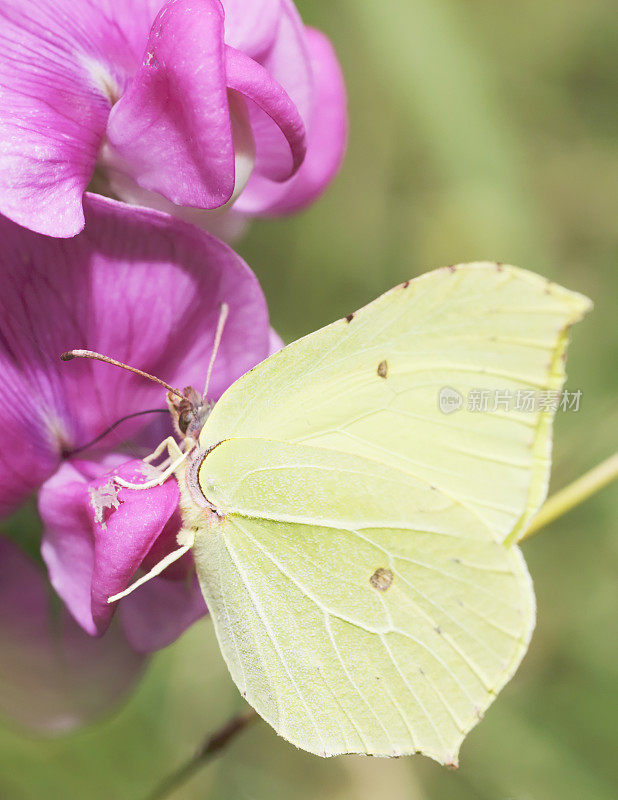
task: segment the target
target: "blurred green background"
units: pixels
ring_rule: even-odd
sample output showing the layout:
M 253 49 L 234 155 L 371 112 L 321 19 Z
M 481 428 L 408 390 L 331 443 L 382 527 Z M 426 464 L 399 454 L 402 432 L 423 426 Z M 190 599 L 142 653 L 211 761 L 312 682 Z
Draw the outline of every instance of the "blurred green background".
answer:
M 520 0 L 516 3 L 469 0 L 344 0 L 297 2 L 306 21 L 326 31 L 338 48 L 349 86 L 351 127 L 348 160 L 334 187 L 311 211 L 290 220 L 256 223 L 239 247 L 264 284 L 275 326 L 288 341 L 357 308 L 398 282 L 437 266 L 469 260 L 494 259 L 530 268 L 592 297 L 597 308 L 575 331 L 568 367 L 568 388 L 584 390 L 581 412 L 558 415 L 553 486 L 557 489 L 618 449 L 618 238 L 616 232 L 618 189 L 618 15 L 613 0 Z M 173 796 L 178 800 L 366 800 L 474 800 L 615 799 L 618 795 L 618 495 L 613 486 L 523 546 L 538 596 L 538 627 L 529 653 L 517 675 L 462 747 L 460 770 L 451 772 L 422 757 L 394 760 L 345 757 L 326 761 L 306 755 L 278 739 L 264 723 L 256 725 Z M 154 659 L 136 694 L 114 716 L 71 736 L 45 742 L 0 725 L 0 799 L 32 799 L 140 800 L 212 730 L 243 706 L 221 660 L 210 624 L 204 621 Z

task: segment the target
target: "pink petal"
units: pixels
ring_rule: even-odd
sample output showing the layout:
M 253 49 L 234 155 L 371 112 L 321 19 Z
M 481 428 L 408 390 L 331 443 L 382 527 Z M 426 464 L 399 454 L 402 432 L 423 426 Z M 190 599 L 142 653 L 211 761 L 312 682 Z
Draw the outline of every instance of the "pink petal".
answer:
M 180 510 L 177 506 L 160 534 L 144 556 L 141 565 L 143 571 L 148 572 L 153 568 L 167 555 L 178 548 L 177 537 L 182 525 L 182 518 Z M 164 573 L 165 579 L 179 581 L 184 581 L 195 572 L 194 562 L 191 554 L 185 554 L 184 556 L 169 566 Z
M 119 615 L 126 636 L 131 645 L 137 652 L 148 653 L 164 648 L 177 639 L 181 633 L 208 612 L 196 576 L 189 580 L 167 580 L 169 570 L 166 570 L 166 578 L 159 577 L 142 586 L 132 594 L 122 600 Z M 184 556 L 192 560 L 192 556 Z
M 272 355 L 276 352 L 281 349 L 285 346 L 283 340 L 275 330 L 271 327 L 270 336 L 270 340 L 269 355 Z
M 152 28 L 142 65 L 126 91 L 111 112 L 107 132 L 114 159 L 120 158 L 119 166 L 132 176 L 142 188 L 160 193 L 176 204 L 204 208 L 216 208 L 226 203 L 234 191 L 235 166 L 234 151 L 227 95 L 224 56 L 224 21 L 221 3 L 217 0 L 169 0 L 161 9 Z
M 94 637 L 98 632 L 92 613 L 91 589 L 95 555 L 95 545 L 89 510 L 88 482 L 116 464 L 122 463 L 122 457 L 118 456 L 101 465 L 83 461 L 63 464 L 55 475 L 44 484 L 39 494 L 39 512 L 44 525 L 41 552 L 47 566 L 52 585 L 82 629 Z
M 118 507 L 110 506 L 102 516 L 96 512 L 91 492 L 110 485 L 110 478 L 115 474 L 131 482 L 144 483 L 143 462 L 133 461 L 115 467 L 108 473 L 105 467 L 86 462 L 63 465 L 55 476 L 42 487 L 39 496 L 39 510 L 45 527 L 41 552 L 47 564 L 52 584 L 82 628 L 91 635 L 100 635 L 106 630 L 118 605 L 107 603 L 109 597 L 126 589 L 177 508 L 179 497 L 178 483 L 172 479 L 150 490 L 140 491 L 120 489 L 115 492 Z M 171 551 L 176 547 L 173 537 L 167 536 Z M 179 519 L 174 519 L 175 532 L 179 531 Z M 106 459 L 108 463 L 119 460 L 117 456 Z
M 110 512 L 105 525 L 93 523 L 95 545 L 94 549 L 95 555 L 91 590 L 93 619 L 100 633 L 107 627 L 118 605 L 107 603 L 109 597 L 125 590 L 176 510 L 181 495 L 176 481 L 173 477 L 163 484 L 148 490 L 141 491 L 122 489 L 118 492 L 119 508 Z M 142 483 L 146 481 L 141 462 L 130 462 L 116 469 L 114 473 L 131 482 Z M 179 531 L 179 519 L 173 519 L 174 534 Z M 167 537 L 171 545 L 170 550 L 178 548 L 172 536 Z M 105 482 L 105 478 L 100 478 L 99 485 Z
M 260 58 L 260 62 L 264 67 L 283 88 L 293 101 L 305 123 L 309 122 L 314 96 L 314 83 L 312 71 L 310 47 L 307 38 L 308 29 L 304 24 L 292 0 L 280 0 L 281 13 L 276 37 L 270 49 Z
M 103 639 L 94 639 L 83 632 L 62 607 L 58 612 L 42 573 L 12 542 L 0 536 L 0 702 L 0 711 L 21 724 L 42 732 L 63 732 L 106 712 L 126 694 L 139 677 L 144 665 L 144 659 L 130 648 L 123 636 L 120 626 L 114 624 Z
M 149 23 L 152 19 L 151 2 L 136 0 L 110 0 L 108 12 L 94 3 L 66 0 L 3 0 L 0 16 L 0 212 L 20 224 L 45 234 L 60 237 L 72 237 L 83 228 L 82 195 L 91 178 L 114 96 L 122 91 L 128 75 L 138 62 Z
M 238 91 L 249 101 L 249 112 L 256 149 L 256 170 L 274 180 L 282 181 L 287 179 L 296 172 L 302 163 L 306 153 L 305 126 L 297 108 L 289 96 L 265 68 L 241 52 L 226 46 L 226 62 L 227 80 L 229 88 Z
M 225 40 L 228 45 L 243 52 L 252 57 L 257 58 L 265 52 L 273 43 L 279 26 L 281 7 L 280 0 L 222 0 L 225 12 Z
M 284 181 L 290 178 L 305 157 L 306 149 L 306 127 L 313 101 L 313 81 L 309 52 L 305 36 L 305 28 L 295 7 L 289 0 L 280 0 L 280 11 L 276 36 L 271 45 L 258 60 L 268 79 L 262 78 L 263 87 L 244 92 L 248 99 L 248 107 L 256 151 L 254 173 L 274 181 Z M 271 87 L 275 87 L 288 100 L 278 113 L 271 113 L 267 106 L 277 96 Z
M 90 196 L 85 199 L 87 229 L 71 242 L 38 236 L 0 217 L 0 239 L 3 245 L 0 267 L 0 385 L 4 403 L 0 404 L 0 515 L 6 515 L 56 471 L 64 452 L 85 444 L 125 415 L 147 409 L 165 408 L 165 389 L 109 365 L 87 362 L 62 363 L 57 356 L 64 351 L 79 347 L 97 350 L 158 375 L 181 388 L 192 383 L 202 390 L 222 301 L 229 305 L 229 314 L 211 382 L 210 396 L 215 400 L 233 381 L 268 355 L 269 329 L 266 305 L 259 284 L 245 263 L 229 247 L 194 227 L 161 214 Z M 137 431 L 149 417 L 126 422 L 105 439 L 102 446 L 108 449 Z
M 325 36 L 316 30 L 308 29 L 307 34 L 315 80 L 315 96 L 313 109 L 308 127 L 308 140 L 307 155 L 297 174 L 284 184 L 278 184 L 254 172 L 247 187 L 235 204 L 234 211 L 244 214 L 276 215 L 294 212 L 310 204 L 324 192 L 339 168 L 345 152 L 347 137 L 347 107 L 346 92 L 342 72 L 331 44 Z

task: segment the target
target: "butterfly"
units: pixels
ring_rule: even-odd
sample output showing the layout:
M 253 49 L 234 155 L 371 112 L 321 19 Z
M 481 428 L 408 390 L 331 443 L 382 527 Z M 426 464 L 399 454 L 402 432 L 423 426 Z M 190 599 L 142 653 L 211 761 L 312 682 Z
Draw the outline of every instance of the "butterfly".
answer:
M 443 764 L 456 765 L 461 743 L 517 669 L 528 648 L 535 622 L 535 600 L 531 580 L 517 542 L 545 499 L 549 478 L 554 407 L 549 402 L 519 411 L 504 401 L 528 394 L 558 397 L 565 379 L 564 365 L 570 327 L 592 306 L 588 299 L 526 271 L 501 264 L 475 263 L 440 269 L 399 285 L 360 310 L 283 348 L 235 382 L 212 408 L 194 389 L 167 397 L 184 446 L 167 441 L 171 463 L 164 477 L 174 473 L 180 482 L 183 523 L 178 554 L 191 551 L 225 662 L 241 694 L 280 735 L 303 750 L 325 756 L 354 752 L 391 757 L 421 752 Z M 469 408 L 464 399 L 480 392 L 489 398 L 485 408 Z M 177 554 L 157 566 L 159 573 Z

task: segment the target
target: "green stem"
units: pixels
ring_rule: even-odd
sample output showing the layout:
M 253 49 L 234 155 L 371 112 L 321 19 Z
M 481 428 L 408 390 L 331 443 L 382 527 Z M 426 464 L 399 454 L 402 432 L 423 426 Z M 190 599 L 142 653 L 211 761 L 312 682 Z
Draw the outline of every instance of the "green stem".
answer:
M 197 752 L 169 776 L 164 779 L 148 797 L 148 800 L 165 800 L 184 784 L 208 762 L 218 755 L 227 745 L 231 741 L 251 724 L 259 718 L 257 714 L 253 709 L 249 708 L 231 719 L 217 731 L 211 735 Z
M 530 537 L 546 526 L 572 509 L 603 488 L 618 477 L 618 452 L 551 497 L 542 507 L 528 528 L 519 539 L 520 542 Z

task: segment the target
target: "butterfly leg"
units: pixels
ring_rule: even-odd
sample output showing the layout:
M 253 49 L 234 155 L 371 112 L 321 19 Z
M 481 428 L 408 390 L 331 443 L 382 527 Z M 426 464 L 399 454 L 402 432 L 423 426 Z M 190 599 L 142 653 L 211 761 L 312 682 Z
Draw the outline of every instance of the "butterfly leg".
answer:
M 161 455 L 167 448 L 168 455 L 156 468 L 162 471 L 168 467 L 172 460 L 171 456 L 169 454 L 173 446 L 170 441 L 173 437 L 168 437 L 151 453 L 143 458 L 142 461 L 147 464 L 150 464 L 161 456 Z
M 169 455 L 164 463 L 171 462 L 157 477 L 147 482 L 139 484 L 128 482 L 116 475 L 114 480 L 120 487 L 136 490 L 147 490 L 163 484 L 178 468 L 188 456 L 193 448 L 193 444 L 189 443 L 183 453 L 174 437 L 169 437 L 147 458 L 152 460 L 162 453 L 165 448 L 167 448 Z
M 169 461 L 173 454 L 180 454 L 181 452 L 180 448 L 174 437 L 170 436 L 163 440 L 159 445 L 152 453 L 142 459 L 146 463 L 150 463 L 160 457 L 160 456 L 167 448 L 168 454 L 168 459 Z
M 174 438 L 170 436 L 166 439 L 150 454 L 142 459 L 145 463 L 149 464 L 158 458 L 167 448 L 168 456 L 164 461 L 157 465 L 158 470 L 165 470 L 173 460 L 172 451 L 179 457 L 181 451 L 180 451 Z M 185 446 L 185 448 L 194 446 L 190 439 L 184 439 L 180 446 Z
M 180 547 L 165 557 L 154 567 L 147 574 L 140 578 L 123 591 L 108 598 L 107 603 L 114 603 L 130 594 L 136 589 L 160 574 L 169 566 L 186 554 L 193 547 L 194 541 L 194 536 L 190 534 L 184 536 L 181 543 L 179 534 L 179 541 Z

